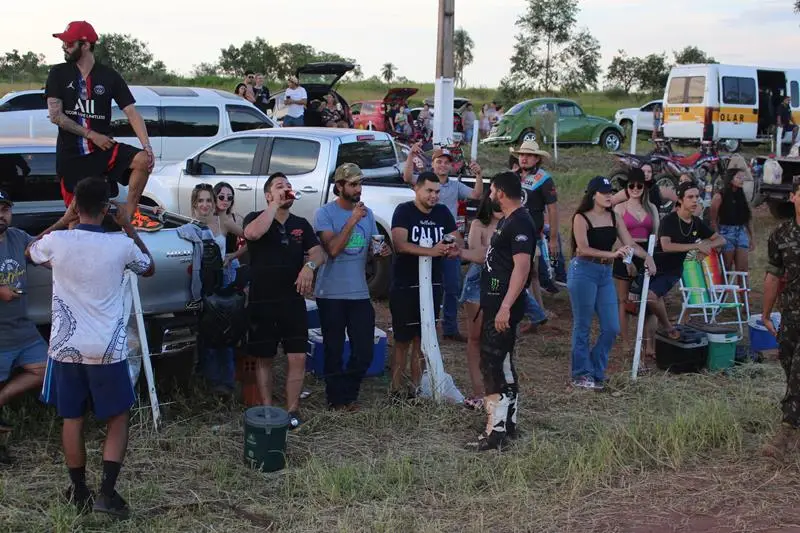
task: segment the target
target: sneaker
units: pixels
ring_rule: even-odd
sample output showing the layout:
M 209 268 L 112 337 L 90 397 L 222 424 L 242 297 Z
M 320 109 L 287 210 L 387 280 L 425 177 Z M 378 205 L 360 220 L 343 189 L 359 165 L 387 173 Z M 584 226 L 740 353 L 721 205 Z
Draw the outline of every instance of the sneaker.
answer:
M 489 434 L 483 433 L 478 437 L 477 441 L 472 442 L 467 444 L 467 448 L 480 452 L 492 450 L 502 451 L 503 447 L 506 443 L 506 434 L 493 431 Z
M 594 385 L 594 390 L 598 392 L 601 392 L 605 390 L 605 386 L 603 381 L 599 381 L 595 380 Z
M 289 413 L 289 431 L 294 430 L 298 428 L 303 422 L 300 416 L 299 412 L 295 411 Z
M 587 390 L 595 390 L 595 384 L 594 379 L 588 376 L 582 376 L 572 381 L 572 386 L 576 388 Z
M 134 214 L 131 221 L 132 226 L 139 231 L 154 232 L 163 228 L 163 224 L 160 222 L 142 214 L 138 208 Z
M 120 496 L 118 492 L 114 491 L 114 493 L 111 497 L 101 494 L 96 497 L 92 508 L 93 512 L 107 514 L 119 519 L 123 520 L 128 518 L 130 514 L 130 510 L 125 500 Z
M 86 487 L 78 491 L 74 485 L 70 485 L 65 492 L 65 498 L 68 503 L 74 504 L 79 514 L 84 514 L 90 512 L 93 507 L 95 498 L 93 492 Z
M 0 419 L 0 433 L 5 433 L 10 432 L 13 430 L 13 426 L 9 423 L 6 421 L 2 419 Z
M 454 333 L 456 334 L 445 334 L 443 337 L 445 340 L 462 343 L 466 343 L 468 339 L 459 332 Z

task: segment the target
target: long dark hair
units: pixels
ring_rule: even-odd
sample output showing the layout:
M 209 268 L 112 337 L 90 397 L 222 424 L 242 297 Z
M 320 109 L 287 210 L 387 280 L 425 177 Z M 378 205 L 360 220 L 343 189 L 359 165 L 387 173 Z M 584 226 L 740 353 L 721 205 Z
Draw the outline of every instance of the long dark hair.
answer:
M 587 190 L 583 196 L 576 210 L 571 219 L 571 245 L 573 258 L 577 252 L 577 245 L 574 233 L 574 220 L 576 216 L 587 212 L 593 209 L 595 203 L 594 198 L 596 191 L 589 191 Z
M 476 218 L 485 226 L 489 226 L 491 223 L 493 215 L 492 202 L 489 197 L 490 193 L 490 188 L 486 188 L 482 198 L 477 209 Z
M 741 187 L 736 190 L 733 189 L 733 179 L 740 173 L 745 173 L 745 171 L 741 169 L 727 169 L 724 178 L 724 186 L 721 192 L 724 201 L 726 195 L 735 195 L 737 202 L 737 209 L 739 208 L 738 204 L 741 203 L 746 213 L 746 223 L 750 223 L 752 216 L 752 212 L 743 190 Z
M 216 203 L 219 195 L 223 188 L 227 188 L 231 191 L 232 199 L 230 205 L 226 211 L 226 214 L 231 214 L 231 212 L 235 202 L 235 193 L 233 187 L 229 183 L 225 182 L 219 182 L 213 186 L 213 190 L 215 209 L 216 214 Z

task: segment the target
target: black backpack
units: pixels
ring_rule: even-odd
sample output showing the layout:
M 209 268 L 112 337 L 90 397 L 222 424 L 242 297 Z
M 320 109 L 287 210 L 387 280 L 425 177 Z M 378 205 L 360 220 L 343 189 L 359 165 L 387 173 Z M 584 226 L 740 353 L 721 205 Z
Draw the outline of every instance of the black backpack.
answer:
M 213 294 L 221 289 L 223 278 L 223 260 L 221 250 L 218 244 L 212 239 L 205 239 L 203 242 L 203 253 L 201 261 L 200 273 L 200 277 L 202 284 L 202 295 L 207 296 Z
M 213 348 L 222 348 L 236 346 L 244 336 L 248 327 L 245 305 L 245 295 L 240 291 L 226 289 L 218 293 L 212 294 L 203 298 L 203 305 L 199 320 L 199 329 L 204 345 Z

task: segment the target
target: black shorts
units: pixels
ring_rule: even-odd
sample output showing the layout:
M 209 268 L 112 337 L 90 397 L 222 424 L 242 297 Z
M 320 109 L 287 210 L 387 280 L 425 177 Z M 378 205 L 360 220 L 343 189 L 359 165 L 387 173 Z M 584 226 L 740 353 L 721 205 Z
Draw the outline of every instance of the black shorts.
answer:
M 131 172 L 131 165 L 134 157 L 143 150 L 124 143 L 115 143 L 111 149 L 104 151 L 97 148 L 87 155 L 67 157 L 60 161 L 58 170 L 62 185 L 62 193 L 72 194 L 77 183 L 86 177 L 107 177 L 111 187 L 111 195 L 116 196 L 119 190 L 117 184 L 124 186 L 128 184 Z M 69 204 L 65 195 L 65 203 Z
M 614 260 L 613 267 L 613 277 L 620 280 L 627 281 L 633 281 L 636 276 L 629 276 L 626 264 L 620 259 L 618 258 Z M 637 274 L 644 272 L 644 259 L 634 256 L 632 262 L 636 269 Z
M 277 346 L 282 343 L 285 354 L 298 353 L 306 354 L 308 347 L 308 324 L 305 300 L 300 297 L 263 303 L 256 303 L 250 302 L 248 310 L 249 322 L 248 352 L 251 356 L 259 358 L 273 358 L 277 353 Z
M 681 278 L 679 274 L 663 273 L 659 272 L 650 278 L 649 291 L 656 295 L 657 297 L 662 298 L 676 285 Z
M 401 288 L 392 288 L 389 300 L 394 340 L 398 342 L 409 342 L 421 336 L 419 287 L 403 287 Z M 442 298 L 442 285 L 433 285 L 434 318 L 438 319 Z

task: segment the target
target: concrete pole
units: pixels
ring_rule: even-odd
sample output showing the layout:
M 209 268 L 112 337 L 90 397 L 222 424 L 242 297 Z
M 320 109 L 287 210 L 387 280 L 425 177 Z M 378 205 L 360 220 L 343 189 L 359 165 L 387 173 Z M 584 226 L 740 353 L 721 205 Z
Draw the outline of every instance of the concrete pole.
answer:
M 453 140 L 453 119 L 454 79 L 455 75 L 454 68 L 454 16 L 455 0 L 439 0 L 436 69 L 434 104 L 433 135 L 434 144 L 440 146 L 448 144 Z

